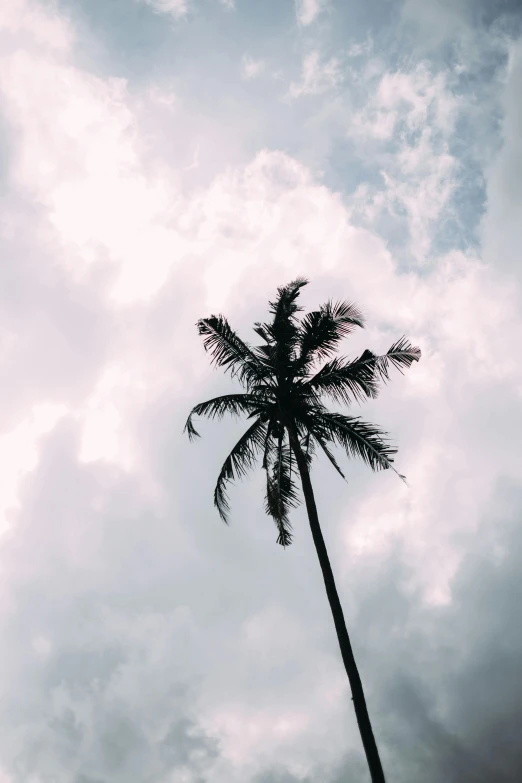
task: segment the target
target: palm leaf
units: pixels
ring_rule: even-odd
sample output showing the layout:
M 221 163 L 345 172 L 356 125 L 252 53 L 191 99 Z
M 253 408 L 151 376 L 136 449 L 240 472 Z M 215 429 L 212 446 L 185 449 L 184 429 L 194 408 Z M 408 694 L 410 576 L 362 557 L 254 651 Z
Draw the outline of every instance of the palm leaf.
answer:
M 334 456 L 330 450 L 326 443 L 322 437 L 316 433 L 314 436 L 314 438 L 318 443 L 332 465 L 342 478 L 346 480 L 345 476 L 338 464 Z
M 374 425 L 363 421 L 358 417 L 349 417 L 342 414 L 317 409 L 311 414 L 309 424 L 312 434 L 321 438 L 326 442 L 335 443 L 343 448 L 349 457 L 357 457 L 361 459 L 374 471 L 392 469 L 402 480 L 406 479 L 393 467 L 393 459 L 398 450 L 388 444 L 386 438 L 387 434 Z
M 299 295 L 301 288 L 308 284 L 308 280 L 303 277 L 299 277 L 290 283 L 277 289 L 277 297 L 275 301 L 269 303 L 271 314 L 274 316 L 273 323 L 277 324 L 280 320 L 286 320 L 295 315 L 295 313 L 302 309 L 295 303 Z
M 334 303 L 330 301 L 318 310 L 308 313 L 302 320 L 300 328 L 300 353 L 298 363 L 300 369 L 304 369 L 314 362 L 328 357 L 334 352 L 340 340 L 352 333 L 355 328 L 364 326 L 364 319 L 362 314 L 353 303 L 340 302 Z
M 232 376 L 237 376 L 240 382 L 249 388 L 256 382 L 262 381 L 266 376 L 267 372 L 248 344 L 243 341 L 231 328 L 226 318 L 220 315 L 198 320 L 198 325 L 199 334 L 204 338 L 204 349 L 211 354 L 213 363 L 217 366 L 222 367 L 225 371 L 230 370 Z
M 394 343 L 384 355 L 376 355 L 367 349 L 361 357 L 361 362 L 364 360 L 368 365 L 372 367 L 377 377 L 384 383 L 390 379 L 389 373 L 390 365 L 394 366 L 402 375 L 405 368 L 409 368 L 414 361 L 419 361 L 421 357 L 421 350 L 417 347 L 412 346 L 410 342 L 404 336 Z
M 236 417 L 244 413 L 250 416 L 255 415 L 263 410 L 263 403 L 259 398 L 251 394 L 230 394 L 220 396 L 198 404 L 193 408 L 188 417 L 183 432 L 187 432 L 190 441 L 200 435 L 195 428 L 192 420 L 194 416 L 207 416 L 212 419 L 214 418 L 221 419 L 226 413 Z
M 329 397 L 337 403 L 350 404 L 353 399 L 360 401 L 377 397 L 378 387 L 375 377 L 375 371 L 373 363 L 368 362 L 364 353 L 361 357 L 352 361 L 348 361 L 341 357 L 330 360 L 309 380 L 302 385 L 302 390 L 305 395 L 310 391 L 320 396 L 324 394 Z
M 285 547 L 292 543 L 292 529 L 289 517 L 290 510 L 299 504 L 299 498 L 297 488 L 292 478 L 291 451 L 288 444 L 283 443 L 282 437 L 269 451 L 269 457 L 267 461 L 266 472 L 267 481 L 266 485 L 265 508 L 267 514 L 273 518 L 279 531 L 277 543 Z
M 245 476 L 249 469 L 254 465 L 259 453 L 263 451 L 267 429 L 267 423 L 258 418 L 238 441 L 226 459 L 219 474 L 214 493 L 214 502 L 223 521 L 228 522 L 228 514 L 230 510 L 227 494 L 227 484 L 236 478 Z
M 298 278 L 287 285 L 279 288 L 276 301 L 270 303 L 270 311 L 273 315 L 272 323 L 262 325 L 265 334 L 269 341 L 268 352 L 263 346 L 261 350 L 267 352 L 270 365 L 276 372 L 280 381 L 289 374 L 290 367 L 294 359 L 299 340 L 299 325 L 295 315 L 302 309 L 296 304 L 301 288 L 309 282 L 303 278 Z

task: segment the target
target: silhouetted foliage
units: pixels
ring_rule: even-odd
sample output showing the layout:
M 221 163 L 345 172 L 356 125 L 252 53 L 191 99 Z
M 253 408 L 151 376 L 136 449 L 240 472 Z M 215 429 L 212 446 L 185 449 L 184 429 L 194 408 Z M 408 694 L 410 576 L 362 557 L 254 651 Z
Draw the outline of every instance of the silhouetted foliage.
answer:
M 255 420 L 229 454 L 220 472 L 214 495 L 215 504 L 223 520 L 228 521 L 229 504 L 226 487 L 230 481 L 242 476 L 260 460 L 266 472 L 265 508 L 278 527 L 278 543 L 286 547 L 293 540 L 288 512 L 300 502 L 292 462 L 289 422 L 294 424 L 302 447 L 310 458 L 321 450 L 340 474 L 344 475 L 332 451 L 331 446 L 340 446 L 349 457 L 359 457 L 374 470 L 391 469 L 396 449 L 387 444 L 385 431 L 356 417 L 329 411 L 324 403 L 328 400 L 346 405 L 377 397 L 380 383 L 388 381 L 390 365 L 402 371 L 420 358 L 420 351 L 402 337 L 382 356 L 365 349 L 361 356 L 351 360 L 335 355 L 340 342 L 357 328 L 365 326 L 363 316 L 354 304 L 329 302 L 299 320 L 297 315 L 301 310 L 297 303 L 300 290 L 308 281 L 299 279 L 279 289 L 277 299 L 270 304 L 271 322 L 256 323 L 254 328 L 262 343 L 253 347 L 241 339 L 232 329 L 223 314 L 202 319 L 196 324 L 213 363 L 237 378 L 246 391 L 242 394 L 223 395 L 195 406 L 188 417 L 185 429 L 191 439 L 198 435 L 192 420 L 197 415 L 220 419 L 225 413 Z
M 246 416 L 252 423 L 233 448 L 221 468 L 214 494 L 214 502 L 223 520 L 227 523 L 230 508 L 227 493 L 228 482 L 243 476 L 260 460 L 266 475 L 265 511 L 275 520 L 278 531 L 277 543 L 287 547 L 293 539 L 289 515 L 300 499 L 295 478 L 299 473 L 312 534 L 323 576 L 344 664 L 350 684 L 354 706 L 368 765 L 373 783 L 384 783 L 385 779 L 367 708 L 361 681 L 353 653 L 319 521 L 310 475 L 311 462 L 318 452 L 323 452 L 340 475 L 344 476 L 331 447 L 340 447 L 348 457 L 359 457 L 373 470 L 392 469 L 396 449 L 390 446 L 383 431 L 359 418 L 328 410 L 325 400 L 345 405 L 377 396 L 380 385 L 389 379 L 389 371 L 392 366 L 401 371 L 420 359 L 421 352 L 402 336 L 383 356 L 366 350 L 357 358 L 350 360 L 335 355 L 341 341 L 364 323 L 363 316 L 353 303 L 330 302 L 298 319 L 301 309 L 297 303 L 300 291 L 307 281 L 300 278 L 278 289 L 276 301 L 270 303 L 271 321 L 253 325 L 262 343 L 252 346 L 240 339 L 222 315 L 201 319 L 197 325 L 213 363 L 227 371 L 241 383 L 245 393 L 225 395 L 198 404 L 192 410 L 184 427 L 190 439 L 199 436 L 192 420 L 197 414 L 220 419 L 226 414 Z

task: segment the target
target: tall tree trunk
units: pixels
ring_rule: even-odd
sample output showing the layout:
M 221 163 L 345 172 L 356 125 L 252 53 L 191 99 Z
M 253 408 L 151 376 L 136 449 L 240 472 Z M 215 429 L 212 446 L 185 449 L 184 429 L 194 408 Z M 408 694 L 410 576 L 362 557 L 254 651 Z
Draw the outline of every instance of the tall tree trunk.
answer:
M 294 428 L 289 426 L 292 449 L 295 455 L 300 475 L 312 535 L 322 571 L 327 594 L 334 621 L 341 653 L 351 689 L 355 712 L 370 772 L 372 783 L 386 783 L 365 700 L 361 679 L 356 664 L 345 622 L 342 608 L 337 591 L 332 570 L 320 525 L 307 462 Z

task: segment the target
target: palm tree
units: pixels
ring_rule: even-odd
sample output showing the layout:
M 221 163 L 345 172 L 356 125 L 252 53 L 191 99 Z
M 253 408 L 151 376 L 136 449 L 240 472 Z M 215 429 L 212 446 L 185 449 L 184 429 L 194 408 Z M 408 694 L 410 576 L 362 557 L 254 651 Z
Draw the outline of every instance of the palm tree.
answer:
M 374 470 L 393 468 L 395 450 L 385 440 L 386 433 L 359 418 L 328 410 L 324 403 L 325 398 L 340 405 L 377 397 L 379 383 L 388 381 L 390 365 L 401 371 L 420 359 L 421 352 L 403 337 L 380 357 L 368 350 L 352 361 L 335 355 L 340 341 L 357 327 L 364 327 L 363 317 L 354 304 L 329 302 L 299 319 L 298 297 L 307 280 L 299 278 L 278 290 L 276 300 L 270 303 L 271 322 L 253 325 L 262 343 L 253 347 L 239 338 L 222 315 L 202 319 L 196 324 L 214 364 L 231 373 L 243 386 L 245 392 L 220 396 L 194 406 L 184 427 L 190 439 L 199 436 L 192 421 L 195 414 L 220 419 L 224 414 L 245 415 L 252 423 L 233 448 L 221 468 L 214 494 L 214 502 L 222 519 L 228 524 L 229 504 L 226 485 L 237 477 L 243 477 L 259 458 L 266 473 L 265 510 L 274 519 L 278 532 L 277 543 L 285 547 L 292 542 L 292 529 L 289 518 L 290 510 L 298 505 L 299 499 L 295 478 L 299 474 L 312 535 L 321 568 L 343 660 L 351 689 L 353 702 L 372 782 L 383 783 L 385 779 L 367 708 L 361 680 L 354 657 L 320 524 L 310 476 L 311 462 L 316 453 L 322 451 L 339 474 L 345 478 L 331 448 L 338 445 L 351 457 L 359 457 Z

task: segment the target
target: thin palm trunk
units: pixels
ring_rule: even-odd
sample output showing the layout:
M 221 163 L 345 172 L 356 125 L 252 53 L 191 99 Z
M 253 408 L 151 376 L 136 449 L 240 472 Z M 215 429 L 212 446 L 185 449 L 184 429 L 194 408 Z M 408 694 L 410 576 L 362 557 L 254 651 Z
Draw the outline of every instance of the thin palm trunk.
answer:
M 306 458 L 293 428 L 289 428 L 292 448 L 295 455 L 301 479 L 311 531 L 322 571 L 327 594 L 334 621 L 341 653 L 351 689 L 355 712 L 370 772 L 372 783 L 386 783 L 365 700 L 361 679 L 357 668 L 345 622 L 344 617 L 326 547 L 320 526 L 314 495 Z

